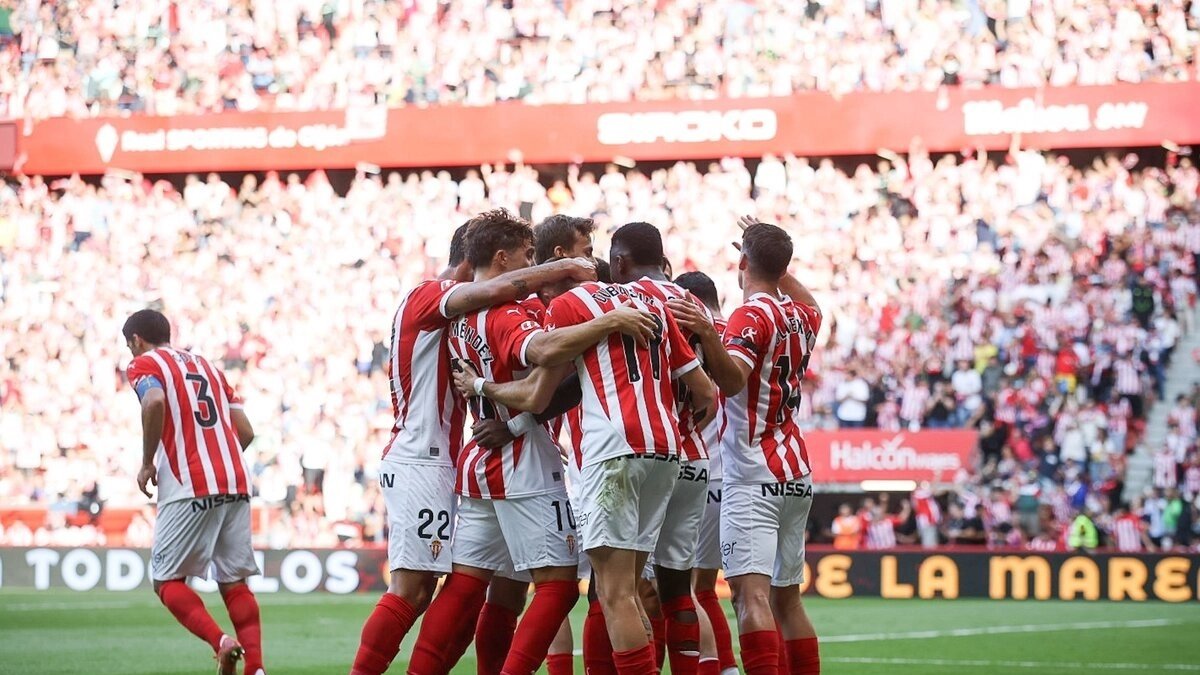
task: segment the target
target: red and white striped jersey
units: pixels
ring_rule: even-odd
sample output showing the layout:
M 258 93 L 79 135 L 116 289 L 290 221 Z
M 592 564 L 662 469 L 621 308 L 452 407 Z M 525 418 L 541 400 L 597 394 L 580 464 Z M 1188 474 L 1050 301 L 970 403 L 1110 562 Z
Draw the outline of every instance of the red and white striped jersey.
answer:
M 1033 537 L 1026 545 L 1027 550 L 1050 552 L 1056 551 L 1062 549 L 1062 542 L 1059 540 L 1044 534 Z
M 154 377 L 163 385 L 167 406 L 160 443 L 155 459 L 157 474 L 159 504 L 213 495 L 250 494 L 249 473 L 231 417 L 231 410 L 242 406 L 241 400 L 227 382 L 222 372 L 198 355 L 163 346 L 136 357 L 127 368 L 127 378 L 136 391 L 142 379 Z
M 905 386 L 901 399 L 900 417 L 904 420 L 910 422 L 915 421 L 920 422 L 924 417 L 926 405 L 931 395 L 927 385 L 910 380 Z
M 1196 418 L 1195 409 L 1189 405 L 1181 405 L 1172 409 L 1168 419 L 1176 422 L 1181 433 L 1188 439 L 1195 439 L 1197 435 Z
M 532 294 L 525 299 L 517 303 L 535 320 L 540 324 L 544 323 L 546 306 L 537 294 Z
M 1178 478 L 1177 471 L 1178 462 L 1175 452 L 1168 448 L 1164 448 L 1154 454 L 1153 461 L 1154 470 L 1153 483 L 1155 487 L 1164 489 L 1176 487 Z
M 462 432 L 465 415 L 463 399 L 450 384 L 450 363 L 445 333 L 452 320 L 447 315 L 447 303 L 458 285 L 455 281 L 431 280 L 419 284 L 403 299 L 395 315 L 391 340 L 390 371 L 391 396 L 395 420 L 392 437 L 383 453 L 383 458 L 389 461 L 453 467 L 462 443 Z
M 1192 463 L 1186 467 L 1184 474 L 1184 492 L 1190 499 L 1200 494 L 1200 464 Z
M 1126 514 L 1115 520 L 1113 524 L 1113 536 L 1115 547 L 1121 552 L 1138 552 L 1142 550 L 1142 533 L 1145 525 L 1139 518 L 1131 514 Z
M 1123 436 L 1128 433 L 1129 420 L 1132 416 L 1132 405 L 1127 399 L 1121 398 L 1107 406 L 1107 410 L 1109 421 L 1109 431 Z M 1123 446 L 1120 452 L 1125 452 Z
M 569 410 L 559 418 L 560 429 L 566 429 L 570 449 L 569 460 L 576 471 L 582 468 L 582 404 Z
M 933 526 L 940 524 L 942 519 L 941 515 L 940 506 L 931 492 L 924 489 L 918 489 L 912 493 L 911 500 L 917 523 L 920 527 Z
M 674 387 L 681 440 L 681 461 L 697 461 L 709 458 L 710 452 L 702 430 L 698 428 L 689 403 L 690 399 L 686 386 L 676 380 Z M 645 277 L 629 285 L 636 287 L 657 299 L 664 304 L 670 299 L 690 299 L 712 322 L 713 318 L 710 310 L 673 282 Z M 681 326 L 680 330 L 702 364 L 704 358 L 697 336 Z
M 503 499 L 548 493 L 563 483 L 563 475 L 560 449 L 545 426 L 537 425 L 500 449 L 482 448 L 472 438 L 458 455 L 456 491 L 463 496 L 488 499 Z M 543 329 L 519 303 L 506 303 L 465 315 L 452 323 L 448 339 L 451 357 L 471 362 L 484 379 L 499 383 L 511 382 L 525 377 L 531 366 L 526 357 L 528 345 Z M 471 397 L 469 406 L 476 420 L 491 419 L 507 421 L 519 413 L 482 397 Z
M 721 449 L 722 440 L 728 425 L 728 421 L 726 413 L 726 398 L 717 390 L 717 406 L 715 419 L 703 429 L 704 441 L 709 451 L 710 466 L 709 477 L 710 482 L 722 480 L 724 475 Z M 714 325 L 719 336 L 723 335 L 728 324 L 724 319 L 714 318 Z
M 658 320 L 661 330 L 648 349 L 642 349 L 628 336 L 614 333 L 575 359 L 582 390 L 582 466 L 592 465 L 611 458 L 633 454 L 680 455 L 681 445 L 672 381 L 698 367 L 699 362 L 668 309 L 655 297 L 634 286 L 588 282 L 558 297 L 547 307 L 547 330 L 580 324 L 610 312 L 623 304 L 649 312 Z
M 722 446 L 724 469 L 731 482 L 744 483 L 786 482 L 809 475 L 810 468 L 804 440 L 795 415 L 801 393 L 800 387 L 822 320 L 820 312 L 814 307 L 759 292 L 751 297 L 729 317 L 723 341 L 730 356 L 748 364 L 751 368 L 746 387 L 726 402 L 727 427 Z
M 895 527 L 899 518 L 895 516 L 884 516 L 880 518 L 865 519 L 865 546 L 868 550 L 893 549 L 897 543 L 895 536 Z
M 1118 359 L 1113 365 L 1115 376 L 1115 387 L 1118 393 L 1126 395 L 1140 395 L 1142 391 L 1141 373 L 1143 369 L 1140 363 L 1131 358 Z

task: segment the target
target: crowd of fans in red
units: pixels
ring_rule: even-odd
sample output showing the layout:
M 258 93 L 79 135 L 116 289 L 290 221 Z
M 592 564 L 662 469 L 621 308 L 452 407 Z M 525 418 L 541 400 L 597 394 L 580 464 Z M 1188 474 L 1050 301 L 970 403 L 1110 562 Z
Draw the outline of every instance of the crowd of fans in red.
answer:
M 929 90 L 944 86 L 1052 86 L 1196 79 L 1200 3 L 1183 0 L 689 0 L 346 0 L 217 0 L 202 3 L 161 0 L 46 2 L 39 0 L 1 0 L 0 5 L 0 116 L 35 118 L 133 113 L 167 115 L 235 110 L 307 110 L 372 105 L 547 103 L 778 96 L 809 90 L 833 92 Z
M 596 249 L 604 253 L 611 228 L 635 219 L 660 226 L 675 271 L 701 269 L 715 278 L 727 307 L 737 303 L 734 239 L 737 214 L 751 213 L 786 226 L 797 242 L 795 267 L 828 311 L 802 405 L 809 426 L 902 429 L 973 426 L 982 434 L 978 470 L 944 478 L 957 488 L 939 503 L 922 490 L 906 505 L 877 502 L 862 506 L 860 544 L 888 542 L 886 520 L 896 542 L 1047 546 L 1079 510 L 1114 532 L 1127 455 L 1137 446 L 1148 408 L 1161 396 L 1165 369 L 1182 335 L 1193 329 L 1200 233 L 1200 173 L 1187 156 L 1146 167 L 1134 156 L 1105 155 L 1079 167 L 1058 156 L 1014 147 L 1007 156 L 970 152 L 933 158 L 916 144 L 905 155 L 847 168 L 790 156 L 641 170 L 560 168 L 550 177 L 522 165 L 480 167 L 456 179 L 445 171 L 356 177 L 346 194 L 337 193 L 323 174 L 246 176 L 235 186 L 216 176 L 190 177 L 180 186 L 112 173 L 101 181 L 22 179 L 0 188 L 0 319 L 6 326 L 0 370 L 0 505 L 48 507 L 45 527 L 8 526 L 0 543 L 100 543 L 98 529 L 64 526 L 70 514 L 145 503 L 135 489 L 137 408 L 120 375 L 129 358 L 119 331 L 123 316 L 150 303 L 173 319 L 177 343 L 221 362 L 246 400 L 259 437 L 250 450 L 260 504 L 269 506 L 257 532 L 262 546 L 330 546 L 383 539 L 383 513 L 374 474 L 391 422 L 385 368 L 387 330 L 400 293 L 443 264 L 451 228 L 490 205 L 505 206 L 537 221 L 556 211 L 593 216 L 597 223 Z M 1200 484 L 1195 396 L 1174 403 L 1172 432 L 1156 456 L 1154 490 L 1130 503 L 1154 546 L 1192 546 Z M 147 537 L 149 512 L 134 519 L 127 538 L 134 543 Z M 814 534 L 839 535 L 821 522 Z

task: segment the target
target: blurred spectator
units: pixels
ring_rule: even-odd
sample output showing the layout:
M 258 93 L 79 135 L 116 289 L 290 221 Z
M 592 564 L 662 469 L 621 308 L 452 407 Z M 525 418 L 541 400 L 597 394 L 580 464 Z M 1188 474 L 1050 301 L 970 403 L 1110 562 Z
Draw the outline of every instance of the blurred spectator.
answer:
M 1096 526 L 1086 512 L 1078 511 L 1071 523 L 1068 538 L 1068 548 L 1073 551 L 1093 552 L 1099 545 L 1099 534 Z
M 849 503 L 842 503 L 839 508 L 838 516 L 834 520 L 832 525 L 833 543 L 834 547 L 839 549 L 850 550 L 859 548 L 862 523 L 859 517 L 855 515 Z
M 855 369 L 851 368 L 848 372 L 845 380 L 837 385 L 836 396 L 838 405 L 836 415 L 840 426 L 848 428 L 864 427 L 867 414 L 867 406 L 870 396 L 870 389 L 867 383 Z

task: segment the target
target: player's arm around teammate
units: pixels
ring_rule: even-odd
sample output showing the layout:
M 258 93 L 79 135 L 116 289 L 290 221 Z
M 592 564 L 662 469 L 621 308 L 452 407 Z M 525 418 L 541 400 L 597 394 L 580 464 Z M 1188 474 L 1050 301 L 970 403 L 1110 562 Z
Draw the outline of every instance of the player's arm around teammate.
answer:
M 545 285 L 563 280 L 590 281 L 596 278 L 595 263 L 588 258 L 572 258 L 512 271 L 484 281 L 460 284 L 450 294 L 445 303 L 444 316 L 451 318 L 487 307 L 521 299 Z

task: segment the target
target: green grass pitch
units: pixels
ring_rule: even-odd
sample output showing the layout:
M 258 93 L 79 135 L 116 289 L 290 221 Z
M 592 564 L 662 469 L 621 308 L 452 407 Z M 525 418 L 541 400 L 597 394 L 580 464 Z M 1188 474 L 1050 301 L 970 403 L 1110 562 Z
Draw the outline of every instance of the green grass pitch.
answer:
M 886 601 L 873 599 L 813 600 L 807 606 L 822 636 L 823 672 L 874 675 L 951 675 L 1200 672 L 1200 605 L 992 601 Z M 149 592 L 128 593 L 0 590 L 0 673 L 116 675 L 212 673 L 213 667 L 207 648 L 177 625 Z M 361 624 L 375 603 L 375 595 L 331 596 L 259 595 L 263 616 L 267 663 L 274 675 L 346 674 L 356 647 Z M 222 627 L 230 627 L 217 596 L 205 597 Z M 403 673 L 403 657 L 410 651 L 415 635 L 408 636 L 392 672 Z M 454 674 L 476 672 L 470 651 Z M 581 601 L 572 614 L 577 637 L 585 608 Z M 581 658 L 574 672 L 582 674 Z

